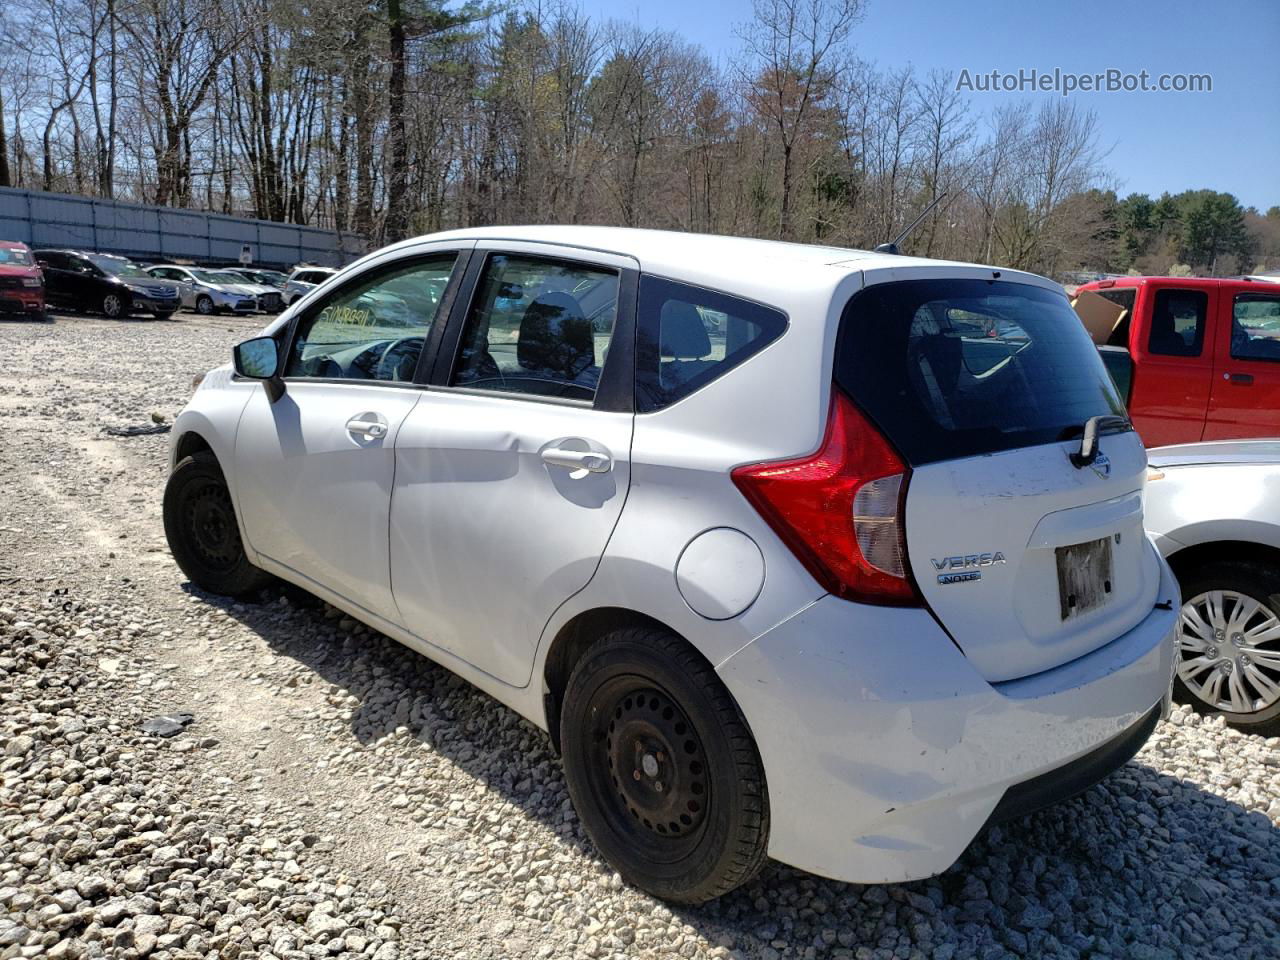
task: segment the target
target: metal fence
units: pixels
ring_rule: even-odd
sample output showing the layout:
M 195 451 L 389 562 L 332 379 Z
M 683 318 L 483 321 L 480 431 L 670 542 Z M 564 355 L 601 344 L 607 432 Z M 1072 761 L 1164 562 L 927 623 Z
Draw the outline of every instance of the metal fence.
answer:
M 253 264 L 282 268 L 305 262 L 340 267 L 363 255 L 367 246 L 363 237 L 316 228 L 174 208 L 126 203 L 89 197 L 0 187 L 0 240 L 17 240 L 36 248 L 64 248 L 119 254 L 146 262 L 177 260 L 210 263 L 237 262 L 246 244 Z

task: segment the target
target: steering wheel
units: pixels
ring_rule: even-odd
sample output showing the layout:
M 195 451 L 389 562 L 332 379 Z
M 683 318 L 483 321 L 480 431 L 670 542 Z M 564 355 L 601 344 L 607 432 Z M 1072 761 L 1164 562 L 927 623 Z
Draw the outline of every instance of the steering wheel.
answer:
M 382 353 L 374 369 L 375 379 L 382 381 L 407 382 L 412 380 L 425 340 L 424 336 L 412 336 L 391 342 Z

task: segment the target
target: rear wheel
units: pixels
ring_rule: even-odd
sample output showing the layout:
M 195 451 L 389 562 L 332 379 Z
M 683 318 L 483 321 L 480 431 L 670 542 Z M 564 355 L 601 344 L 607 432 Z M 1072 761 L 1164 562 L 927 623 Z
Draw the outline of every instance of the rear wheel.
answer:
M 1206 714 L 1223 716 L 1227 722 L 1242 730 L 1267 736 L 1280 734 L 1280 568 L 1251 561 L 1213 561 L 1181 574 L 1183 605 L 1178 628 L 1178 658 L 1174 688 L 1175 698 Z
M 201 451 L 181 461 L 170 476 L 164 492 L 163 517 L 166 536 L 174 559 L 193 584 L 212 593 L 240 598 L 251 596 L 272 583 L 273 577 L 250 563 L 243 547 L 230 494 L 216 459 L 210 452 Z
M 769 829 L 768 800 L 762 764 L 744 718 L 708 663 L 680 638 L 660 628 L 626 628 L 604 636 L 586 651 L 574 669 L 565 691 L 561 728 L 566 779 L 577 812 L 596 847 L 627 881 L 659 898 L 694 905 L 718 897 L 752 878 L 765 862 Z
M 104 295 L 100 305 L 101 313 L 109 319 L 119 319 L 128 314 L 129 305 L 125 295 L 113 292 Z

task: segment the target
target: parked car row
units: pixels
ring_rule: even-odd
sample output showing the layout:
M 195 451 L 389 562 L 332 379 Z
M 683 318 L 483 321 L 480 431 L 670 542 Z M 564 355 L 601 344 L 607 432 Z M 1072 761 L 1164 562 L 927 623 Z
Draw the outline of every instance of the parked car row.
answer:
M 183 308 L 207 315 L 222 312 L 241 314 L 277 313 L 335 272 L 327 268 L 305 265 L 288 274 L 272 270 L 238 266 L 204 267 L 176 264 L 142 265 L 118 255 L 70 249 L 31 249 L 21 242 L 0 241 L 0 315 L 43 316 L 46 308 L 79 310 L 117 319 L 144 313 L 164 320 Z

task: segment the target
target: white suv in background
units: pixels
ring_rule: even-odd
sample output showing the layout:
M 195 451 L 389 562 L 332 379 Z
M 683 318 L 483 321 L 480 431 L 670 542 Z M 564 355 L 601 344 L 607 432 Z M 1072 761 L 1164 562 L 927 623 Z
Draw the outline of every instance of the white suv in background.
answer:
M 283 293 L 285 304 L 291 305 L 338 272 L 335 268 L 309 266 L 297 267 L 290 275 L 285 282 Z
M 208 374 L 174 426 L 163 517 L 175 560 L 197 586 L 222 595 L 251 596 L 277 575 L 455 671 L 551 733 L 581 822 L 599 850 L 632 884 L 678 903 L 704 902 L 750 879 L 767 855 L 828 877 L 867 883 L 923 878 L 946 870 L 984 826 L 1076 794 L 1126 761 L 1143 743 L 1168 704 L 1178 588 L 1143 529 L 1144 449 L 1090 340 L 1056 284 L 1025 273 L 873 253 L 717 237 L 604 228 L 551 227 L 468 230 L 405 241 L 364 258 L 235 352 L 235 364 Z

